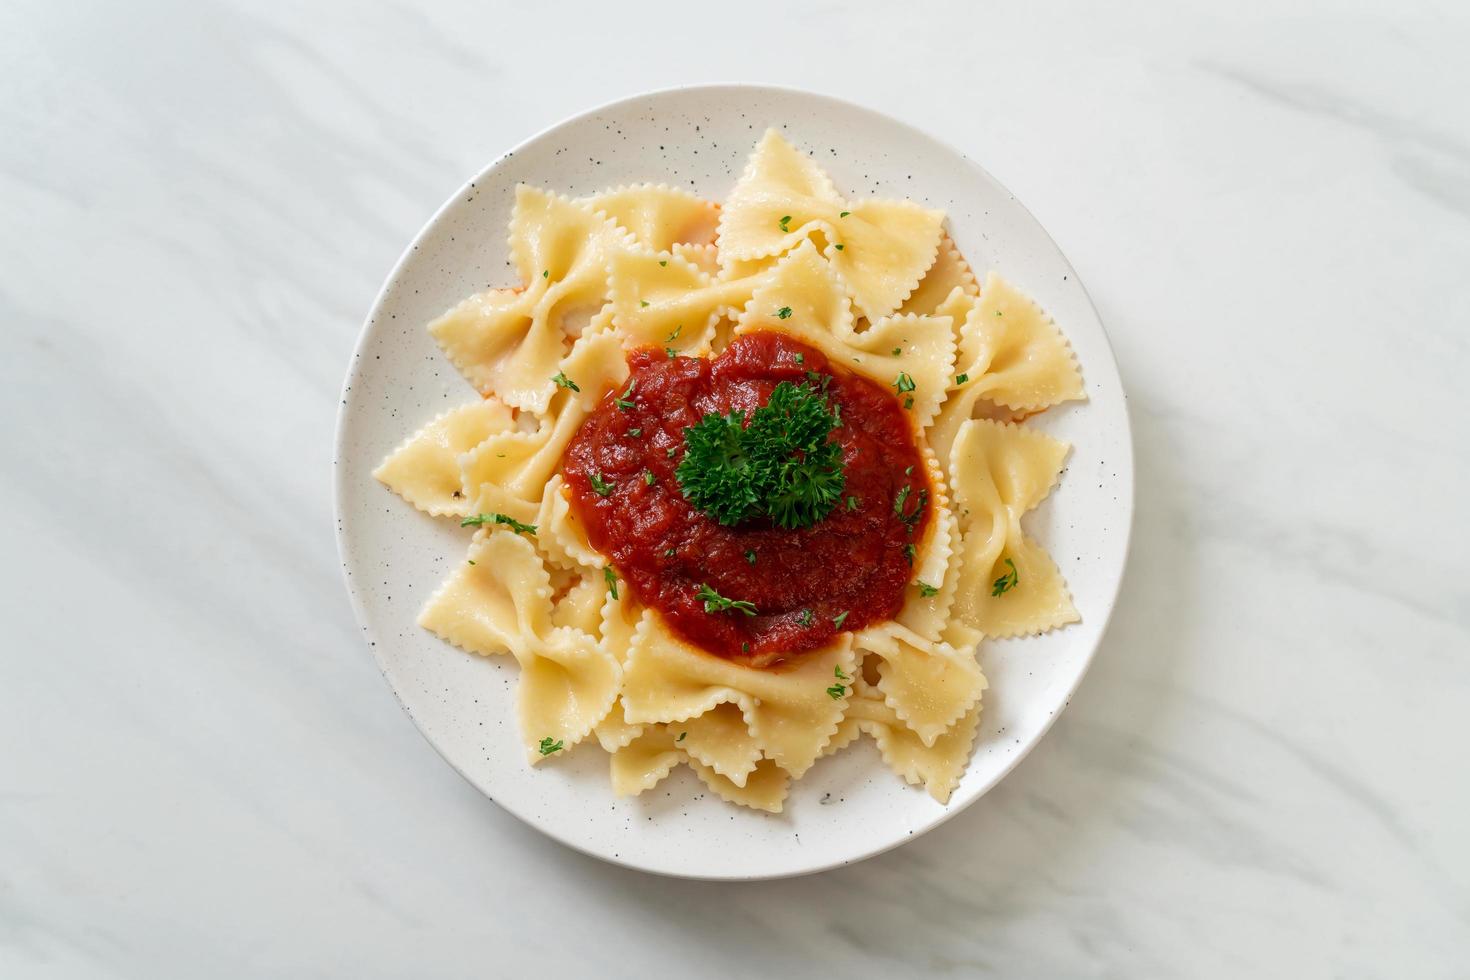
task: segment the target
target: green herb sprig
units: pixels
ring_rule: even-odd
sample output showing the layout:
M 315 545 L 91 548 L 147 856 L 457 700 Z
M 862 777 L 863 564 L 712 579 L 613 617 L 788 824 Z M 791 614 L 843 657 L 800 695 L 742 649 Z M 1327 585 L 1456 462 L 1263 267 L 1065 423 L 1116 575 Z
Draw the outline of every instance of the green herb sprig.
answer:
M 998 597 L 1017 587 L 1019 579 L 1016 567 L 1012 559 L 1006 558 L 1003 563 L 1008 566 L 1009 571 L 995 580 L 992 587 L 992 597 Z
M 732 610 L 740 611 L 748 616 L 756 616 L 757 610 L 753 603 L 746 601 L 729 599 L 723 596 L 706 584 L 701 584 L 695 598 L 704 602 L 704 611 L 711 613 Z
M 483 513 L 464 518 L 461 522 L 461 527 L 480 526 L 487 524 L 508 526 L 515 532 L 536 535 L 538 525 L 522 523 L 502 513 Z
M 767 517 L 781 529 L 807 527 L 826 517 L 839 501 L 845 486 L 841 445 L 827 440 L 840 421 L 826 396 L 804 383 L 780 382 L 765 405 L 752 412 L 748 420 L 737 410 L 723 416 L 711 413 L 685 431 L 686 452 L 675 474 L 687 501 L 729 527 L 749 519 Z

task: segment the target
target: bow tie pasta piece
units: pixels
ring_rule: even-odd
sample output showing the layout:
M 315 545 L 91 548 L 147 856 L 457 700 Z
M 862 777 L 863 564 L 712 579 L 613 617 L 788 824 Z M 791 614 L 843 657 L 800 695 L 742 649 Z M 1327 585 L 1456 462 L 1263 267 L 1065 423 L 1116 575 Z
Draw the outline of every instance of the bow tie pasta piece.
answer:
M 931 488 L 930 504 L 932 517 L 928 524 L 925 540 L 919 545 L 913 565 L 913 587 L 908 590 L 904 605 L 896 618 L 897 622 L 929 640 L 941 641 L 958 586 L 959 574 L 962 562 L 957 553 L 959 538 L 957 521 L 952 511 L 944 474 L 932 450 L 926 448 L 923 453 Z M 920 584 L 936 590 L 931 595 L 928 589 L 921 589 Z
M 971 754 L 982 708 L 978 702 L 954 725 L 928 744 L 903 723 L 895 711 L 881 699 L 861 696 L 853 699 L 850 705 L 847 723 L 873 737 L 886 764 L 910 785 L 922 785 L 937 802 L 945 805 L 958 784 Z
M 963 621 L 988 636 L 1003 637 L 1039 633 L 1080 619 L 1056 566 L 1042 548 L 1023 534 L 1020 518 L 1046 498 L 1057 479 L 1069 448 L 1066 444 L 1021 426 L 987 420 L 970 420 L 961 426 L 951 454 L 951 489 L 961 520 L 961 558 L 967 570 L 956 596 L 955 613 Z
M 651 725 L 645 727 L 626 744 L 611 750 L 610 777 L 614 792 L 620 796 L 636 796 L 658 784 L 672 772 L 673 768 L 686 759 L 684 753 L 675 743 L 673 736 L 664 725 Z
M 690 758 L 729 780 L 737 787 L 744 787 L 748 777 L 756 769 L 761 756 L 761 746 L 750 730 L 741 708 L 736 703 L 724 702 L 697 716 L 670 726 L 671 730 L 678 730 L 677 742 Z
M 546 485 L 556 471 L 567 444 L 607 391 L 623 383 L 629 370 L 615 333 L 600 331 L 583 336 L 560 364 L 559 375 L 577 388 L 556 387 L 544 413 L 538 413 L 535 432 L 512 431 L 493 435 L 460 458 L 465 486 L 477 488 L 490 482 L 525 500 L 541 501 Z
M 478 532 L 466 561 L 457 568 L 424 607 L 418 623 L 461 649 L 485 656 L 509 652 L 521 663 L 517 708 L 528 758 L 534 764 L 548 754 L 539 750 L 545 738 L 567 750 L 582 740 L 610 710 L 622 680 L 618 662 L 597 647 L 594 638 L 580 631 L 553 625 L 551 579 L 533 546 L 525 537 L 508 530 Z
M 713 243 L 720 212 L 718 205 L 702 199 L 691 193 L 663 185 L 643 184 L 609 190 L 578 201 L 595 211 L 604 214 L 634 236 L 638 243 L 655 251 L 667 251 L 680 244 L 701 246 Z
M 496 399 L 489 398 L 450 410 L 432 420 L 387 457 L 373 473 L 374 477 L 415 507 L 434 516 L 468 516 L 472 496 L 463 486 L 459 457 L 492 435 L 510 430 L 514 424 L 510 409 Z
M 742 784 L 738 784 L 695 760 L 689 759 L 690 767 L 712 792 L 727 802 L 771 813 L 782 813 L 784 800 L 788 793 L 792 776 L 769 759 L 762 759 Z
M 957 287 L 965 295 L 978 296 L 980 291 L 973 272 L 947 232 L 943 237 L 935 260 L 912 293 L 899 309 L 901 313 L 932 314 L 939 312 L 939 307 Z M 954 325 L 957 331 L 963 320 L 956 320 Z
M 530 655 L 538 638 L 550 632 L 553 589 L 546 569 L 530 541 L 508 530 L 490 531 L 482 529 L 475 535 L 466 561 L 460 564 L 427 603 L 419 616 L 418 623 L 461 649 L 484 656 L 509 652 L 518 656 Z
M 734 280 L 716 280 L 689 262 L 669 253 L 622 253 L 611 260 L 609 283 L 613 324 L 627 347 L 667 346 L 688 357 L 709 353 L 712 328 L 726 313 L 742 309 L 770 273 Z
M 600 646 L 625 666 L 634 633 L 641 619 L 642 609 L 626 588 L 618 589 L 616 594 L 608 587 L 605 578 L 602 583 L 604 595 L 601 617 Z M 607 717 L 595 727 L 595 732 L 604 749 L 611 752 L 629 743 L 649 726 L 627 722 L 620 698 Z
M 882 318 L 861 333 L 856 331 L 851 304 L 831 270 L 809 243 L 803 243 L 769 272 L 767 281 L 756 289 L 737 322 L 736 334 L 765 330 L 783 332 L 821 350 L 834 362 L 904 394 L 914 400 L 909 407 L 916 427 L 924 428 L 937 412 L 947 390 L 955 349 L 951 322 L 948 317 L 904 315 Z
M 561 475 L 556 473 L 548 482 L 536 516 L 539 547 L 554 564 L 570 569 L 597 569 L 606 564 L 605 559 L 590 546 L 582 523 L 572 511 Z
M 829 178 L 812 161 L 785 141 L 776 130 L 769 130 L 759 144 L 721 214 L 719 236 L 722 264 L 748 261 L 789 251 L 805 240 L 817 240 L 861 313 L 871 320 L 893 313 L 909 295 L 935 260 L 942 232 L 943 213 L 906 201 L 872 200 L 848 203 L 837 193 Z
M 601 622 L 601 614 L 606 587 L 600 574 L 587 574 L 565 569 L 552 569 L 550 573 L 554 591 L 551 621 L 553 626 L 571 628 L 594 637 L 598 636 Z
M 616 700 L 621 681 L 621 669 L 615 660 L 599 648 L 594 638 L 578 630 L 554 627 L 531 656 L 519 657 L 521 673 L 517 695 L 517 711 L 528 760 L 535 765 L 551 754 L 541 747 L 561 743 L 561 751 L 568 751 L 583 740 L 608 714 Z
M 996 273 L 990 272 L 978 301 L 952 296 L 945 300 L 945 312 L 953 314 L 960 331 L 960 350 L 955 370 L 969 374 L 972 384 L 989 400 L 1019 412 L 1034 413 L 1070 400 L 1083 400 L 1086 396 L 1077 362 L 1063 333 L 1035 302 Z
M 945 643 L 931 642 L 896 623 L 889 622 L 863 630 L 853 638 L 859 649 L 880 656 L 878 689 L 885 701 L 926 746 L 931 746 L 979 701 L 988 684 L 973 653 L 957 651 Z
M 607 263 L 612 254 L 635 246 L 630 236 L 608 219 L 572 201 L 521 184 L 511 224 L 511 255 L 527 284 L 516 290 L 491 290 L 468 299 L 429 325 L 430 332 L 457 368 L 484 394 L 494 393 L 511 406 L 543 413 L 557 389 L 552 379 L 571 341 L 607 302 Z
M 809 652 L 796 667 L 780 672 L 759 670 L 709 654 L 675 636 L 659 623 L 653 611 L 647 611 L 635 634 L 625 667 L 623 697 L 624 714 L 630 722 L 683 722 L 728 701 L 738 704 L 764 754 L 796 778 L 810 766 L 837 728 L 844 701 L 829 694 L 837 668 L 850 675 L 854 659 L 849 633 L 824 648 Z

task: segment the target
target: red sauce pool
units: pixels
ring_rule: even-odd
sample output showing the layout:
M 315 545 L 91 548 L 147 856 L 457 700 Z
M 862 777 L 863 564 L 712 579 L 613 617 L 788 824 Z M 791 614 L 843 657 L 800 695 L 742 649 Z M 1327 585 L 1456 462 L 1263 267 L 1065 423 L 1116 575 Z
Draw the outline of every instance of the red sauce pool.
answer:
M 895 617 L 914 578 L 909 549 L 922 540 L 929 517 L 927 477 L 908 415 L 891 391 L 830 362 L 821 352 L 781 334 L 763 331 L 738 337 L 716 359 L 672 358 L 660 348 L 639 349 L 628 356 L 634 388 L 631 408 L 616 403 L 628 385 L 608 395 L 575 435 L 562 462 L 572 505 L 593 546 L 610 558 L 622 581 L 642 603 L 658 610 L 676 633 L 711 653 L 757 666 L 774 666 L 796 654 L 823 645 L 838 633 Z M 778 382 L 806 382 L 810 371 L 830 376 L 827 398 L 841 409 L 841 424 L 828 438 L 842 445 L 846 484 L 843 498 L 826 519 L 806 528 L 785 530 L 762 518 L 726 528 L 684 499 L 675 472 L 683 456 L 684 430 L 709 413 L 752 412 L 765 403 Z M 756 616 L 732 610 L 709 613 L 695 594 L 704 583 L 726 598 L 754 603 Z M 613 486 L 606 497 L 593 489 L 590 472 Z M 894 506 L 906 485 L 909 489 L 902 520 Z

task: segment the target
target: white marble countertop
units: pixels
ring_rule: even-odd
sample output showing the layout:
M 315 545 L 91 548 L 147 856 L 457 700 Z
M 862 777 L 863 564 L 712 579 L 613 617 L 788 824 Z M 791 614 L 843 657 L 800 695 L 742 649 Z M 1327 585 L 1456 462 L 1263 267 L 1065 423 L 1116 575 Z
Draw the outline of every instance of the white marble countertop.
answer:
M 0 553 L 0 974 L 7 977 L 444 976 L 899 976 L 1463 976 L 1470 937 L 1470 516 L 1470 109 L 1470 17 L 1461 3 L 1420 0 L 1329 16 L 1315 3 L 1240 5 L 774 4 L 619 13 L 623 5 L 524 5 L 84 4 L 21 0 L 0 10 L 0 407 Z M 647 878 L 567 851 L 497 810 L 440 761 L 399 709 L 358 638 L 337 568 L 329 494 L 331 441 L 339 387 L 361 319 L 400 248 L 459 182 L 509 145 L 577 109 L 651 87 L 731 79 L 793 84 L 858 100 L 946 137 L 1004 181 L 1054 234 L 1088 285 L 1113 338 L 1134 412 L 1139 487 L 1134 550 L 1112 630 L 1073 705 L 1036 751 L 986 799 L 920 841 L 855 867 L 794 881 L 728 886 Z

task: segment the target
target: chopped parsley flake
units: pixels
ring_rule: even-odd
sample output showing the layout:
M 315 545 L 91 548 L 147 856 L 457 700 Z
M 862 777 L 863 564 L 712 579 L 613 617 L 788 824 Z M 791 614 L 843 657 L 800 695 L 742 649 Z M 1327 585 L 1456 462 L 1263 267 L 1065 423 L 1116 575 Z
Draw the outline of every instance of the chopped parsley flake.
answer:
M 671 446 L 666 449 L 666 454 L 667 458 L 673 458 L 676 454 L 676 447 Z
M 614 401 L 619 409 L 625 411 L 637 407 L 631 399 L 636 388 L 637 381 L 633 378 L 630 382 L 627 388 L 621 396 Z
M 662 267 L 666 267 L 667 265 L 667 260 L 660 260 L 658 264 Z
M 476 562 L 472 559 L 467 559 L 467 563 L 472 566 L 476 564 Z
M 915 584 L 919 590 L 921 596 L 927 598 L 935 596 L 939 593 L 940 589 L 921 581 L 916 581 Z
M 968 382 L 969 378 L 968 373 L 960 373 L 955 378 L 955 385 L 963 385 Z
M 901 356 L 902 351 L 902 347 L 896 347 L 891 352 L 892 356 Z
M 845 218 L 852 212 L 848 211 L 843 211 L 839 213 L 839 218 Z
M 664 552 L 664 557 L 674 557 L 676 553 L 676 549 L 671 547 L 672 548 L 667 548 Z
M 788 306 L 784 306 L 777 311 L 777 318 L 784 320 L 792 316 L 792 308 Z
M 712 613 L 730 610 L 737 610 L 748 616 L 756 616 L 757 609 L 752 603 L 741 600 L 733 600 L 722 596 L 706 584 L 701 584 L 695 598 L 702 601 L 706 612 Z
M 603 568 L 604 578 L 611 596 L 615 601 L 619 598 L 617 584 L 619 577 L 610 564 Z
M 595 471 L 589 471 L 588 476 L 589 482 L 596 493 L 605 497 L 610 496 L 614 488 L 612 483 L 608 482 L 601 474 Z
M 844 611 L 840 614 L 833 618 L 833 622 L 836 627 L 840 629 L 849 615 L 849 611 Z
M 800 353 L 796 353 L 794 356 L 795 363 L 799 365 L 804 363 L 804 354 Z
M 643 478 L 646 485 L 653 485 L 656 481 L 656 476 L 650 469 L 645 469 L 643 472 Z
M 854 496 L 848 496 L 846 499 L 846 505 L 848 510 L 851 511 L 857 509 L 861 502 L 860 499 Z
M 1018 572 L 1011 558 L 1006 558 L 1003 563 L 1009 567 L 1009 571 L 994 581 L 991 595 L 996 598 L 1017 587 L 1018 583 Z
M 839 684 L 834 684 L 826 689 L 826 693 L 834 700 L 840 699 L 846 694 L 846 686 Z
M 905 372 L 900 372 L 895 381 L 891 383 L 895 389 L 897 394 L 915 391 L 916 385 L 912 378 Z
M 914 398 L 910 395 L 905 398 L 903 405 L 903 407 L 907 410 L 912 408 L 914 404 Z
M 477 515 L 469 516 L 462 520 L 460 527 L 477 526 L 488 524 L 509 526 L 515 533 L 537 534 L 537 525 L 522 523 L 502 513 L 483 513 Z
M 744 553 L 744 557 L 749 564 L 753 566 L 757 563 L 757 555 L 755 551 L 751 550 L 746 550 Z
M 543 279 L 545 279 L 549 278 L 549 270 L 543 270 Z
M 665 351 L 668 357 L 672 360 L 678 357 L 678 353 L 674 348 L 670 347 L 664 347 Z
M 840 251 L 844 250 L 845 246 L 844 244 L 835 244 L 834 247 L 836 250 Z
M 798 625 L 804 628 L 810 626 L 814 621 L 814 616 L 811 610 L 808 608 L 802 610 L 797 619 Z
M 644 300 L 640 300 L 641 307 L 647 307 L 650 305 L 648 301 Z
M 839 665 L 834 665 L 834 675 L 837 679 L 844 680 L 849 679 L 848 675 L 845 674 Z
M 778 226 L 783 233 L 790 231 L 789 224 L 793 217 L 789 215 L 785 215 L 779 219 Z
M 907 543 L 904 547 L 904 552 L 906 560 L 911 568 L 916 557 L 916 546 L 912 543 Z
M 637 438 L 641 436 L 642 432 L 642 428 L 631 428 L 627 430 L 627 435 L 633 438 Z
M 675 742 L 682 742 L 687 735 L 687 730 L 679 734 L 676 738 Z
M 554 739 L 548 736 L 543 738 L 539 744 L 539 751 L 542 756 L 547 756 L 563 749 L 563 741 Z
M 579 392 L 581 391 L 580 387 L 573 381 L 566 376 L 564 372 L 559 372 L 550 379 L 557 385 L 563 388 Z
M 682 330 L 682 324 L 680 324 L 672 331 L 666 339 L 666 343 L 671 343 L 678 338 Z

